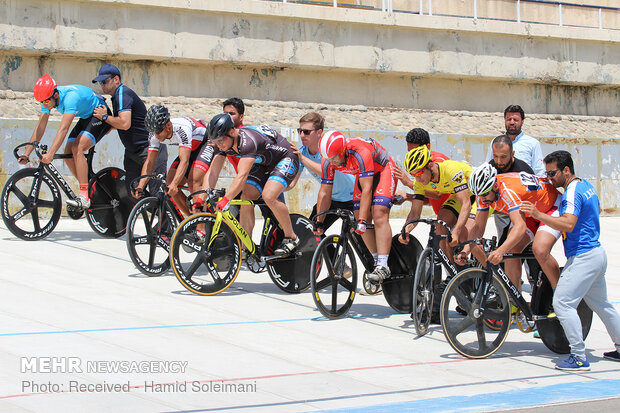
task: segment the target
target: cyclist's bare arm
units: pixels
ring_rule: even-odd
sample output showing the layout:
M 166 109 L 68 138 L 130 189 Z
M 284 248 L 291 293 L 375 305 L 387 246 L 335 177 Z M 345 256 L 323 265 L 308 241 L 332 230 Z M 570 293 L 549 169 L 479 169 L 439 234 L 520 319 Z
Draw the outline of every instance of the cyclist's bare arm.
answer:
M 241 192 L 246 181 L 250 171 L 254 163 L 255 159 L 254 157 L 249 157 L 245 158 L 241 158 L 238 164 L 237 175 L 233 180 L 231 185 L 226 192 L 225 197 L 229 199 L 233 199 Z
M 59 129 L 50 148 L 48 152 L 54 154 L 59 150 L 68 132 L 72 122 L 75 118 L 75 114 L 71 113 L 66 113 L 62 116 Z
M 370 223 L 371 211 L 370 209 L 372 201 L 373 181 L 373 176 L 367 177 L 359 177 L 359 184 L 361 188 L 361 192 L 360 207 L 359 213 L 358 220 L 364 220 Z
M 321 184 L 318 195 L 317 202 L 317 206 L 316 211 L 317 215 L 322 212 L 326 211 L 331 203 L 331 199 L 332 195 L 333 185 L 329 184 Z M 320 223 L 324 221 L 326 215 L 322 215 L 315 220 Z M 324 231 L 320 228 L 313 232 L 318 235 L 322 235 Z
M 119 113 L 117 117 L 109 116 L 106 121 L 109 125 L 116 129 L 121 130 L 128 130 L 131 126 L 131 110 L 127 110 Z
M 189 160 L 191 153 L 191 149 L 186 147 L 179 147 L 179 163 L 177 167 L 175 175 L 168 186 L 170 191 L 171 188 L 175 188 L 173 191 L 174 193 L 182 181 L 185 177 L 185 173 L 189 165 Z
M 216 187 L 218 179 L 226 159 L 225 155 L 215 155 L 210 165 L 209 169 L 203 178 L 202 189 L 212 189 Z
M 484 234 L 490 213 L 490 209 L 486 209 L 488 210 L 477 211 L 473 224 L 469 227 L 468 236 L 468 240 L 470 240 L 482 237 Z M 463 249 L 461 254 L 459 254 L 459 257 L 464 259 L 470 253 L 474 253 L 474 249 L 477 244 L 467 244 Z M 483 265 L 486 261 L 486 255 L 484 260 L 481 261 L 477 255 L 476 257 Z
M 154 169 L 157 157 L 159 152 L 157 151 L 153 151 L 149 150 L 147 154 L 147 158 L 143 165 L 141 172 L 141 175 L 147 175 L 152 173 Z M 149 178 L 142 178 L 137 185 L 136 190 L 134 196 L 139 197 L 145 188 Z
M 469 191 L 466 186 L 465 189 L 455 193 L 456 198 L 461 205 L 461 209 L 458 217 L 457 222 L 452 230 L 453 242 L 455 244 L 459 242 L 459 234 L 462 229 L 464 229 L 471 210 L 471 201 L 469 195 Z
M 527 228 L 523 213 L 518 209 L 510 212 L 509 215 L 512 225 L 507 237 L 503 244 L 490 254 L 488 258 L 490 262 L 497 265 L 502 261 L 504 254 L 508 252 L 522 240 L 526 233 Z

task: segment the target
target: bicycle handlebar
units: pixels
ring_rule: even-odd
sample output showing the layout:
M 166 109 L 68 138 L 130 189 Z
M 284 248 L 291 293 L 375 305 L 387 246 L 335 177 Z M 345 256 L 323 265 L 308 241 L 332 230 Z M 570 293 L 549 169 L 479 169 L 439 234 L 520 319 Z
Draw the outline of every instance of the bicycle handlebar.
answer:
M 47 145 L 42 145 L 38 142 L 27 142 L 22 144 L 21 144 L 14 148 L 13 152 L 15 159 L 19 159 L 20 156 L 17 153 L 20 148 L 27 146 L 33 146 L 35 154 L 41 159 L 43 154 L 47 153 L 48 147 Z M 70 154 L 61 154 L 55 154 L 52 159 L 72 159 L 74 154 L 68 153 Z M 92 147 L 89 151 L 94 149 Z
M 429 218 L 423 218 L 407 221 L 402 228 L 401 234 L 404 239 L 407 234 L 406 229 L 407 226 L 414 223 L 424 223 L 432 226 L 438 224 L 442 225 L 447 231 L 447 238 L 450 243 L 452 241 L 451 230 L 447 223 L 441 220 Z
M 147 175 L 142 175 L 132 179 L 129 186 L 132 191 L 136 189 L 137 185 L 137 184 L 140 180 L 145 178 L 152 179 L 156 179 L 160 182 L 157 182 L 158 186 L 157 190 L 163 187 L 165 191 L 166 189 L 166 178 L 164 174 L 145 174 Z
M 334 210 L 329 210 L 316 214 L 313 218 L 313 224 L 317 224 L 317 218 L 322 215 L 332 214 L 337 215 L 344 219 L 348 219 L 352 225 L 355 223 L 355 218 L 353 212 L 349 210 L 343 209 L 332 209 Z

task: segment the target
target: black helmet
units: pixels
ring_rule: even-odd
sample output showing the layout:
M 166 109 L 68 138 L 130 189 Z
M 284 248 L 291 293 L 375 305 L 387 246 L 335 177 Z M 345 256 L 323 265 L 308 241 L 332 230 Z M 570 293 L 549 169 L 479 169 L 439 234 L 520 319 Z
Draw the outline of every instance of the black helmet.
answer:
M 148 110 L 145 119 L 145 127 L 149 132 L 154 133 L 160 133 L 164 128 L 170 119 L 170 115 L 168 109 L 162 105 L 152 105 Z
M 222 113 L 213 117 L 209 123 L 207 133 L 208 131 L 208 139 L 212 140 L 216 139 L 223 135 L 227 134 L 230 130 L 234 128 L 234 122 L 231 116 L 227 113 Z

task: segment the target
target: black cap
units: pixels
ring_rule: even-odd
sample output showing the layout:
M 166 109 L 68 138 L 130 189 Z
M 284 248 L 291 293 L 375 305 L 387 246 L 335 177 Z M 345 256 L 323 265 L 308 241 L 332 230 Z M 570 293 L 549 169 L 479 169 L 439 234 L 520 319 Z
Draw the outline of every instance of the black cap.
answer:
M 97 83 L 116 75 L 121 76 L 121 74 L 119 70 L 115 65 L 110 64 L 106 64 L 101 67 L 99 71 L 99 75 L 92 80 L 92 83 Z

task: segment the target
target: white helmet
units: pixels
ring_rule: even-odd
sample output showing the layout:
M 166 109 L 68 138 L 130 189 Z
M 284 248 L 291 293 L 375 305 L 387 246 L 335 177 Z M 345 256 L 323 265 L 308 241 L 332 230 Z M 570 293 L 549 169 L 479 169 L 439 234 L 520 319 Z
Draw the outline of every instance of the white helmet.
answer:
M 490 163 L 485 163 L 471 171 L 468 181 L 468 186 L 473 195 L 485 195 L 492 189 L 495 182 L 496 181 L 497 171 Z

